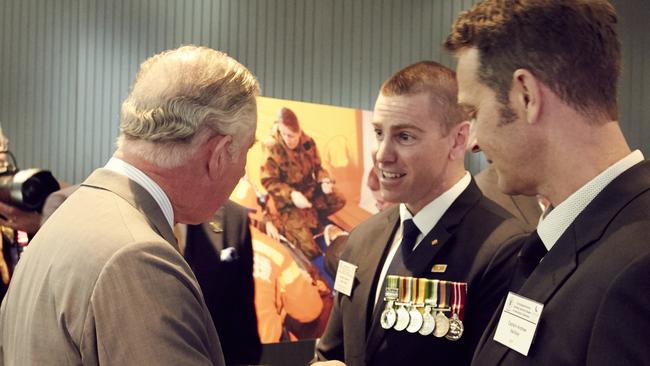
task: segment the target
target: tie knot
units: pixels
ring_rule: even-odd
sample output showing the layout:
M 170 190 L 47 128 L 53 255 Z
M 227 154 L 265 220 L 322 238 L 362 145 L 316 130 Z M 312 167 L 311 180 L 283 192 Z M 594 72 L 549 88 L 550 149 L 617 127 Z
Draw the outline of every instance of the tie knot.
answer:
M 419 235 L 420 232 L 418 228 L 412 219 L 408 219 L 404 221 L 403 226 L 403 236 L 415 236 Z

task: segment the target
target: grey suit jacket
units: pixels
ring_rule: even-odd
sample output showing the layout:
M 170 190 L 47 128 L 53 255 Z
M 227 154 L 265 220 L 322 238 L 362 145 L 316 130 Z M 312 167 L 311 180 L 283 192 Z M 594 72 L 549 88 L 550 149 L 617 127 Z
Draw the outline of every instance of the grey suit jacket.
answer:
M 493 340 L 503 304 L 495 314 L 481 340 L 472 364 L 477 366 L 500 365 L 650 365 L 650 270 L 650 247 L 648 237 L 650 222 L 650 161 L 645 161 L 629 169 L 609 184 L 578 216 L 543 259 L 517 293 L 544 304 L 535 337 L 526 357 Z
M 351 295 L 338 294 L 325 332 L 317 345 L 317 360 L 344 360 L 347 366 L 376 365 L 423 365 L 427 364 L 456 365 L 469 364 L 474 349 L 494 310 L 499 304 L 505 293 L 524 231 L 521 224 L 493 202 L 485 199 L 473 180 L 407 259 L 404 267 L 393 274 L 453 281 L 468 282 L 468 290 L 465 314 L 465 332 L 460 340 L 455 342 L 435 337 L 383 329 L 379 324 L 379 315 L 384 306 L 374 307 L 375 290 L 379 284 L 377 279 L 395 231 L 399 225 L 399 214 L 397 205 L 369 218 L 352 231 L 342 257 L 346 261 L 358 266 Z M 434 273 L 431 268 L 436 264 L 446 264 L 448 268 L 442 273 Z
M 154 199 L 138 184 L 121 175 L 105 169 L 98 169 L 84 183 L 48 220 L 35 237 L 21 259 L 0 312 L 0 362 L 9 365 L 99 365 L 224 365 L 220 344 L 196 279 L 188 265 L 179 253 L 172 230 Z

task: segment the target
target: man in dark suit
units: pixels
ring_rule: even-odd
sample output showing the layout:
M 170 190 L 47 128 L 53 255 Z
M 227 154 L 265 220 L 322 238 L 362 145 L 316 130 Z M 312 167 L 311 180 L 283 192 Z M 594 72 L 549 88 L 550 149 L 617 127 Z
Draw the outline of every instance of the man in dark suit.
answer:
M 254 304 L 253 251 L 247 209 L 229 200 L 216 212 L 210 221 L 197 225 L 188 225 L 184 256 L 196 276 L 202 291 L 220 340 L 225 359 L 228 365 L 258 364 L 261 353 L 261 344 L 257 329 L 257 322 Z
M 376 103 L 373 118 L 377 145 L 373 157 L 384 200 L 400 203 L 368 219 L 352 231 L 343 254 L 337 277 L 342 276 L 343 261 L 356 267 L 351 288 L 339 290 L 327 329 L 317 345 L 317 360 L 344 360 L 347 365 L 413 365 L 435 363 L 455 365 L 468 364 L 475 345 L 507 287 L 507 279 L 519 247 L 516 243 L 523 233 L 520 224 L 499 206 L 484 198 L 463 165 L 470 125 L 455 101 L 457 89 L 454 72 L 434 62 L 419 62 L 398 72 L 384 83 Z M 387 321 L 392 303 L 388 298 L 386 279 L 394 275 L 404 276 L 405 281 L 435 279 L 437 284 L 456 282 L 467 286 L 467 299 L 464 303 L 464 332 L 458 340 L 445 331 L 445 321 L 435 321 L 436 336 L 418 326 L 418 314 L 427 314 L 420 301 L 411 302 L 417 305 L 405 320 Z M 441 294 L 434 302 L 441 306 L 446 301 L 443 287 L 436 287 Z M 397 325 L 405 321 L 410 325 L 405 331 Z M 403 285 L 398 291 L 401 296 L 407 292 Z M 445 317 L 452 317 L 451 311 Z
M 537 197 L 533 196 L 515 195 L 504 194 L 499 188 L 496 172 L 491 164 L 489 166 L 474 176 L 476 183 L 483 194 L 489 199 L 493 201 L 506 210 L 515 217 L 532 229 L 536 226 L 542 213 L 542 209 L 538 202 Z
M 613 7 L 605 1 L 563 0 L 533 0 L 514 2 L 490 0 L 480 3 L 457 18 L 445 45 L 458 56 L 459 102 L 466 107 L 475 121 L 478 144 L 497 173 L 499 187 L 507 194 L 543 195 L 550 201 L 551 207 L 523 246 L 510 288 L 512 292 L 490 322 L 473 359 L 474 365 L 650 365 L 650 247 L 647 237 L 650 224 L 650 165 L 639 151 L 631 152 L 618 123 L 617 102 L 617 85 L 621 62 L 620 46 L 616 30 L 617 17 Z M 520 322 L 514 314 L 527 320 Z
M 254 304 L 253 255 L 251 236 L 247 209 L 229 200 L 213 215 L 211 220 L 198 225 L 187 225 L 185 230 L 176 230 L 180 227 L 177 223 L 175 231 L 179 244 L 179 248 L 198 281 L 206 304 L 218 333 L 225 360 L 227 365 L 257 364 L 261 355 L 261 344 L 257 329 L 257 322 Z M 66 199 L 78 189 L 80 185 L 73 185 L 60 190 L 48 196 L 43 209 L 43 224 Z

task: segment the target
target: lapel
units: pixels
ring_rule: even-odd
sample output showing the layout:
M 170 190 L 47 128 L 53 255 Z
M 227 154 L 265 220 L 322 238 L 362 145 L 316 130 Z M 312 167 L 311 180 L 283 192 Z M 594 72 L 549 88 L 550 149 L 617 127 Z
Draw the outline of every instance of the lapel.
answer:
M 200 236 L 206 236 L 214 251 L 218 255 L 226 247 L 226 243 L 224 241 L 224 210 L 222 206 L 213 216 L 210 220 L 199 225 L 195 225 L 187 226 L 192 228 L 192 230 L 201 230 Z M 196 235 L 188 236 L 187 248 L 186 250 L 188 253 L 190 248 L 196 245 L 190 238 L 194 238 Z
M 559 239 L 521 288 L 520 294 L 543 303 L 547 302 L 577 267 L 577 256 L 580 251 L 599 241 L 610 223 L 625 206 L 640 194 L 650 189 L 650 164 L 644 162 L 636 165 L 618 177 L 601 191 L 587 207 L 576 218 Z
M 474 207 L 482 196 L 482 194 L 475 183 L 473 178 L 469 185 L 451 205 L 431 231 L 425 235 L 411 255 L 406 258 L 405 266 L 398 271 L 397 275 L 416 277 L 427 277 L 431 270 L 430 266 L 438 252 L 447 245 L 453 245 L 452 238 L 459 224 L 471 208 Z M 369 333 L 367 339 L 366 354 L 367 360 L 374 354 L 376 349 L 381 343 L 385 335 L 386 330 L 381 327 L 379 323 L 379 318 L 382 311 L 381 306 L 377 306 L 374 311 Z M 398 213 L 394 226 L 398 226 L 399 215 Z M 377 267 L 383 266 L 383 263 L 377 263 Z M 370 301 L 374 300 L 374 296 L 372 296 Z
M 112 192 L 126 201 L 145 216 L 154 230 L 178 251 L 178 245 L 172 229 L 164 215 L 161 208 L 155 200 L 142 186 L 123 175 L 104 168 L 101 168 L 94 171 L 86 180 L 82 185 L 105 190 Z
M 365 340 L 367 336 L 367 328 L 369 312 L 373 309 L 375 296 L 374 289 L 374 280 L 381 269 L 382 264 L 381 262 L 385 252 L 392 242 L 393 236 L 399 224 L 399 210 L 397 205 L 388 209 L 383 219 L 364 234 L 372 240 L 360 239 L 364 242 L 363 248 L 360 252 L 360 256 L 359 267 L 355 275 L 352 302 L 352 308 L 355 308 L 354 317 L 360 319 L 363 326 L 358 327 L 357 331 L 359 340 Z
M 645 161 L 632 167 L 618 177 L 602 190 L 586 208 L 578 216 L 563 234 L 526 281 L 518 293 L 524 296 L 540 302 L 546 304 L 566 280 L 578 268 L 577 257 L 579 252 L 600 240 L 603 234 L 617 214 L 631 201 L 644 192 L 650 190 L 650 162 Z M 491 363 L 499 363 L 509 349 L 499 343 L 490 341 L 494 334 L 503 306 L 503 302 L 493 317 L 488 329 L 491 339 L 482 339 L 480 343 L 487 342 L 480 351 L 476 353 L 476 364 Z

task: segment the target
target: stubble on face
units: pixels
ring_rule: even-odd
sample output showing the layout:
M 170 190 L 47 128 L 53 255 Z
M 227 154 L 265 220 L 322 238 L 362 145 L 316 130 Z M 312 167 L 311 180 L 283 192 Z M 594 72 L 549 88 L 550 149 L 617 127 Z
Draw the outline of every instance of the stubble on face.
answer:
M 530 161 L 533 157 L 536 146 L 525 126 L 521 117 L 511 105 L 508 94 L 502 95 L 481 81 L 479 76 L 480 60 L 478 49 L 468 49 L 460 52 L 459 57 L 457 75 L 459 83 L 459 102 L 470 114 L 474 120 L 473 124 L 476 134 L 476 142 L 497 174 L 499 189 L 506 194 L 529 194 L 530 176 Z

